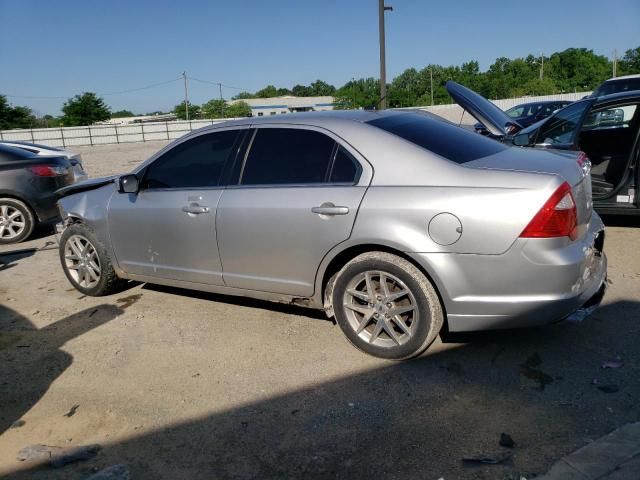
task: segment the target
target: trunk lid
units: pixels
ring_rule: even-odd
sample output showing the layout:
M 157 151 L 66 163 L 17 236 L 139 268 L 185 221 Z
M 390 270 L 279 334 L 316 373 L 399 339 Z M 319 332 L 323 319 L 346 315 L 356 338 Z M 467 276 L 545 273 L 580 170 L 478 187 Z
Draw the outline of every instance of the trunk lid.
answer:
M 496 154 L 478 159 L 464 164 L 465 167 L 500 170 L 505 171 L 519 171 L 557 175 L 571 186 L 577 212 L 579 226 L 587 225 L 591 219 L 592 211 L 591 175 L 589 169 L 585 170 L 577 163 L 581 152 L 528 149 L 513 147 Z
M 490 133 L 496 136 L 503 136 L 512 135 L 523 128 L 520 124 L 495 105 L 477 93 L 451 80 L 446 83 L 447 91 L 458 104 L 472 115 L 489 130 Z

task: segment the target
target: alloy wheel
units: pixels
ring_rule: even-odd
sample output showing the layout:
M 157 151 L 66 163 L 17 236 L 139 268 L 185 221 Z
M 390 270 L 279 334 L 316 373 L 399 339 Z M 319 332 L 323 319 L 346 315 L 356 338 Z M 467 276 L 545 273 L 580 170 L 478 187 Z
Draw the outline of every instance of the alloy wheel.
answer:
M 392 348 L 406 343 L 412 338 L 417 325 L 419 313 L 416 300 L 413 294 L 403 281 L 388 272 L 380 271 L 366 271 L 355 276 L 348 284 L 343 297 L 343 308 L 349 324 L 360 338 L 368 343 L 379 347 Z
M 0 205 L 0 239 L 7 240 L 13 239 L 21 235 L 24 231 L 26 227 L 26 220 L 22 212 L 18 209 L 10 205 Z
M 96 249 L 92 243 L 85 237 L 81 235 L 71 235 L 65 244 L 64 255 L 65 266 L 73 280 L 79 285 L 84 288 L 92 288 L 100 282 L 101 272 L 101 267 L 99 257 Z

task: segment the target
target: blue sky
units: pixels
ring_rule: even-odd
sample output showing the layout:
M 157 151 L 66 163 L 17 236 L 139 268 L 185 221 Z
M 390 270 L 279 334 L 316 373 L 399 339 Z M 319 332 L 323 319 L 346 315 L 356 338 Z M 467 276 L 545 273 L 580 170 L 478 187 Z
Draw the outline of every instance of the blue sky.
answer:
M 192 77 L 254 90 L 269 84 L 290 87 L 298 83 L 307 84 L 319 78 L 339 86 L 353 77 L 378 76 L 377 0 L 187 0 L 179 1 L 121 0 L 0 0 L 0 93 L 19 96 L 64 98 L 8 98 L 13 104 L 30 106 L 39 113 L 58 114 L 64 99 L 83 91 L 106 93 L 131 89 L 178 78 L 183 69 Z M 387 15 L 387 73 L 389 80 L 408 67 L 421 67 L 432 62 L 448 66 L 477 58 L 483 71 L 499 56 L 513 57 L 557 51 L 572 47 L 587 47 L 607 56 L 640 45 L 640 0 L 594 1 L 590 0 L 517 2 L 482 0 L 386 0 L 395 10 Z M 170 109 L 183 98 L 182 82 L 174 82 L 162 86 L 119 95 L 103 95 L 113 110 L 124 108 L 137 112 Z M 218 86 L 191 81 L 189 85 L 191 102 L 202 103 L 218 95 Z M 238 91 L 225 88 L 224 97 L 230 97 Z

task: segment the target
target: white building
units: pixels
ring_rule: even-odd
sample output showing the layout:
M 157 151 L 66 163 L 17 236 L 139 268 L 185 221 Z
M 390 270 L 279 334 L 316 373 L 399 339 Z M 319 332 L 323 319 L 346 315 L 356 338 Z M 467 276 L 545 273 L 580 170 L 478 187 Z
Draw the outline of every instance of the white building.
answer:
M 261 98 L 235 100 L 228 102 L 232 104 L 241 101 L 247 103 L 251 107 L 252 116 L 259 117 L 264 116 L 285 114 L 297 112 L 333 110 L 334 106 L 335 98 L 331 96 L 305 97 L 286 96 L 281 97 Z

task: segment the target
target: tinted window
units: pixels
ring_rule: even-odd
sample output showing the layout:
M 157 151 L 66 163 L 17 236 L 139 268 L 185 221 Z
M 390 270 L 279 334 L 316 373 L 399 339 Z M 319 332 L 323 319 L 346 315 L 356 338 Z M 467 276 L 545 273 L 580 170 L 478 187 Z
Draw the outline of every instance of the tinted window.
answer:
M 591 102 L 585 101 L 579 101 L 559 111 L 546 122 L 542 125 L 537 136 L 535 143 L 551 145 L 556 144 L 572 144 L 579 128 L 579 124 L 586 109 L 590 107 Z
M 320 183 L 325 181 L 335 142 L 325 135 L 311 130 L 276 128 L 257 129 L 243 170 L 241 183 L 247 185 L 272 184 L 295 184 Z
M 370 124 L 394 134 L 449 160 L 461 164 L 500 152 L 508 147 L 496 141 L 449 123 L 432 118 L 426 115 L 415 113 L 405 113 L 386 116 L 367 122 Z
M 225 163 L 230 154 L 239 131 L 231 130 L 198 136 L 179 145 L 169 151 L 152 163 L 147 169 L 142 188 L 177 188 L 210 187 L 219 185 Z
M 613 80 L 605 82 L 597 89 L 593 96 L 599 96 L 611 94 L 621 92 L 635 90 L 640 90 L 640 78 L 631 78 L 629 79 Z
M 348 183 L 352 184 L 356 182 L 359 171 L 358 165 L 348 152 L 341 147 L 337 151 L 332 170 L 330 180 L 331 183 Z

